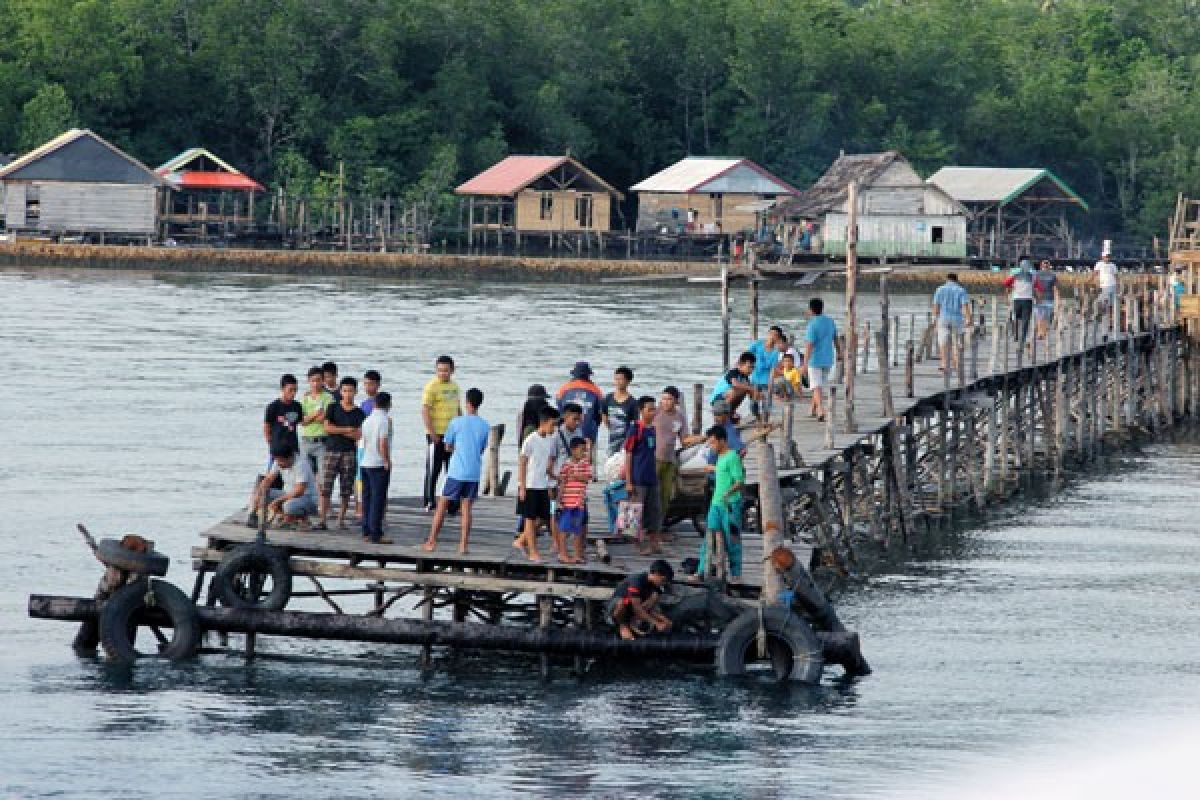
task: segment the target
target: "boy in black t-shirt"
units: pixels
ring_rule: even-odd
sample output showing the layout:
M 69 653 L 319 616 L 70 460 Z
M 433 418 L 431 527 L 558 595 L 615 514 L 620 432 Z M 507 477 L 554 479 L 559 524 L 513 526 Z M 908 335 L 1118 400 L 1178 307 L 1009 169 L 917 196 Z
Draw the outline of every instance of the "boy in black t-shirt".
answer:
M 263 433 L 269 454 L 276 445 L 289 445 L 295 452 L 298 448 L 298 440 L 297 431 L 303 415 L 302 405 L 297 401 L 298 382 L 293 374 L 284 374 L 280 380 L 280 396 L 266 406 L 263 423 Z
M 339 387 L 340 402 L 326 407 L 324 427 L 328 436 L 323 463 L 320 472 L 320 521 L 313 526 L 313 530 L 325 530 L 335 479 L 339 484 L 341 500 L 338 517 L 338 530 L 346 530 L 346 517 L 353 493 L 356 469 L 356 450 L 365 416 L 361 409 L 356 406 L 354 400 L 357 393 L 357 380 L 348 376 L 341 380 Z
M 654 630 L 664 633 L 672 628 L 672 622 L 656 608 L 661 594 L 669 585 L 673 577 L 673 569 L 666 561 L 659 559 L 651 563 L 649 571 L 629 576 L 618 585 L 608 605 L 608 616 L 618 628 L 620 637 L 629 640 Z

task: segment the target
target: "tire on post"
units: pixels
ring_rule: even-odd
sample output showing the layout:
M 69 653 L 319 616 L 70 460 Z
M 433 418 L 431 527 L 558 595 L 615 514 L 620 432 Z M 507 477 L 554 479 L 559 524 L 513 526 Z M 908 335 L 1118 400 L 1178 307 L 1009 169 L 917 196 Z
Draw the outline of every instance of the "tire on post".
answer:
M 292 588 L 292 573 L 286 555 L 277 548 L 262 544 L 254 543 L 237 547 L 225 555 L 215 571 L 213 579 L 221 604 L 229 608 L 278 611 L 284 609 L 290 599 Z
M 768 657 L 776 681 L 792 681 L 814 684 L 820 681 L 824 663 L 822 644 L 806 620 L 785 606 L 771 606 L 761 611 L 761 623 L 766 632 Z M 757 640 L 760 627 L 760 610 L 752 609 L 741 614 L 722 631 L 715 652 L 715 663 L 719 676 L 738 676 L 748 674 L 748 667 L 758 661 L 757 652 Z
M 170 660 L 190 659 L 195 653 L 199 641 L 200 631 L 195 607 L 187 595 L 172 584 L 156 579 L 147 579 L 128 584 L 117 591 L 103 604 L 99 617 L 99 638 L 108 660 L 124 664 L 132 663 L 140 656 L 153 656 Z M 160 642 L 157 653 L 141 653 L 136 649 L 137 629 L 141 626 L 151 626 L 161 636 L 160 628 L 171 628 L 171 637 Z
M 158 551 L 140 552 L 124 547 L 119 539 L 103 539 L 96 545 L 96 557 L 105 565 L 140 575 L 161 577 L 166 575 L 169 565 L 169 559 Z

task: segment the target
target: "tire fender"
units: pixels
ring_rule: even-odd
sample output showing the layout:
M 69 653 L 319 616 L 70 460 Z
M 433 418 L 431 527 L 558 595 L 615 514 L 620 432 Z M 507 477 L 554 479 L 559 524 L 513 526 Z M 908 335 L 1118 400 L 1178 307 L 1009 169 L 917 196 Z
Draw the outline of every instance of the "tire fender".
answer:
M 278 611 L 284 609 L 290 599 L 292 588 L 292 574 L 286 554 L 277 548 L 265 544 L 253 543 L 236 547 L 225 555 L 214 573 L 213 581 L 221 604 L 229 608 Z M 239 576 L 249 573 L 255 573 L 271 577 L 272 587 L 269 593 L 256 601 L 243 596 L 238 590 Z
M 761 622 L 767 633 L 769 658 L 777 680 L 815 684 L 820 681 L 824 665 L 822 644 L 805 619 L 784 606 L 771 606 L 761 611 Z M 746 674 L 747 664 L 757 660 L 757 638 L 760 625 L 760 610 L 752 609 L 741 614 L 722 631 L 715 652 L 715 663 L 719 676 L 737 676 Z
M 172 637 L 154 654 L 146 654 L 170 660 L 188 659 L 194 655 L 200 638 L 199 625 L 195 608 L 188 596 L 172 584 L 156 579 L 147 579 L 128 584 L 117 591 L 102 605 L 99 617 L 99 639 L 108 659 L 116 663 L 131 664 L 141 655 L 135 648 L 134 634 L 139 623 L 150 621 L 172 629 Z

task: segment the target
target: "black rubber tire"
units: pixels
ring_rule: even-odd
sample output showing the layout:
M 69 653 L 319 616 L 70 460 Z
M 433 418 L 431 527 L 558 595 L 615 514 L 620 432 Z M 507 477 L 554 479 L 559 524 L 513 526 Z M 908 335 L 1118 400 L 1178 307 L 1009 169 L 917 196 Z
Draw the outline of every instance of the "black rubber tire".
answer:
M 814 684 L 820 681 L 824 665 L 823 650 L 821 643 L 805 619 L 784 607 L 773 606 L 763 611 L 763 621 L 768 637 L 768 655 L 776 680 L 800 682 Z M 748 610 L 727 626 L 719 638 L 714 658 L 718 673 L 723 676 L 738 676 L 747 674 L 747 665 L 756 661 L 756 644 L 760 621 L 759 610 Z
M 281 550 L 267 545 L 254 543 L 240 546 L 227 553 L 218 566 L 212 579 L 221 604 L 229 608 L 278 611 L 284 609 L 290 599 L 292 588 L 292 575 L 287 557 Z M 246 575 L 259 581 L 268 576 L 271 581 L 271 590 L 265 594 L 255 593 L 253 598 L 244 594 Z
M 112 595 L 102 606 L 99 617 L 99 632 L 100 642 L 109 660 L 117 663 L 131 664 L 141 655 L 149 655 L 174 661 L 192 658 L 199 643 L 200 631 L 195 606 L 185 593 L 170 583 L 158 580 L 143 580 L 124 586 Z M 161 627 L 171 627 L 172 637 L 153 654 L 141 654 L 135 648 L 137 626 L 151 622 Z M 148 593 L 153 595 L 152 605 L 147 604 Z
M 123 548 L 119 540 L 111 539 L 104 539 L 97 543 L 96 556 L 105 565 L 141 575 L 161 577 L 166 575 L 170 563 L 168 557 L 156 551 L 141 553 Z

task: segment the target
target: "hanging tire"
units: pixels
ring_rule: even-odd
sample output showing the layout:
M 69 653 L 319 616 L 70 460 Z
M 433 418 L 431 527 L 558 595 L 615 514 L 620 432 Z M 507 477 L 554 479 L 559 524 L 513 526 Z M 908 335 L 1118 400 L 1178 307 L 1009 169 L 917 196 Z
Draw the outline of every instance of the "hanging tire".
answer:
M 169 559 L 158 551 L 140 552 L 123 547 L 120 541 L 115 539 L 104 539 L 97 543 L 96 556 L 105 565 L 141 575 L 162 577 L 166 575 L 169 565 Z
M 819 683 L 824 665 L 821 643 L 805 619 L 785 607 L 773 606 L 762 611 L 762 621 L 767 633 L 768 662 L 776 680 L 809 683 Z M 718 673 L 723 676 L 737 676 L 749 674 L 754 663 L 762 663 L 757 657 L 757 638 L 760 625 L 760 611 L 750 610 L 740 615 L 723 630 L 716 647 L 715 662 Z
M 277 548 L 255 543 L 240 546 L 230 551 L 221 561 L 214 574 L 213 581 L 221 604 L 229 608 L 278 611 L 284 609 L 289 601 L 292 589 L 292 575 L 286 555 Z
M 153 656 L 170 660 L 182 660 L 193 656 L 199 641 L 199 627 L 195 608 L 188 596 L 172 584 L 158 580 L 143 580 L 124 586 L 112 595 L 103 605 L 99 617 L 99 638 L 108 660 L 125 664 L 133 663 L 139 656 Z M 137 631 L 140 626 L 172 629 L 170 638 L 160 642 L 156 653 L 141 653 L 136 649 Z

